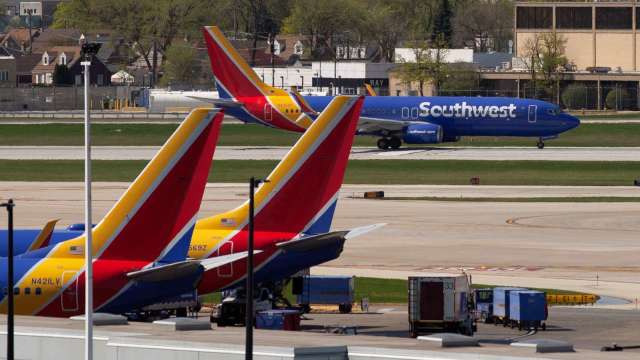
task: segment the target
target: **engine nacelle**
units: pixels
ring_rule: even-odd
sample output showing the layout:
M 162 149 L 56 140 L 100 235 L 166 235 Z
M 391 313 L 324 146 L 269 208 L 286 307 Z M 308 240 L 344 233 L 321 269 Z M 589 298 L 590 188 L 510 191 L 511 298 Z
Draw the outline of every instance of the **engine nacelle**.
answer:
M 428 123 L 422 124 L 413 124 L 406 127 L 403 131 L 403 141 L 408 144 L 426 144 L 441 143 L 443 140 L 443 131 L 441 126 L 439 125 Z

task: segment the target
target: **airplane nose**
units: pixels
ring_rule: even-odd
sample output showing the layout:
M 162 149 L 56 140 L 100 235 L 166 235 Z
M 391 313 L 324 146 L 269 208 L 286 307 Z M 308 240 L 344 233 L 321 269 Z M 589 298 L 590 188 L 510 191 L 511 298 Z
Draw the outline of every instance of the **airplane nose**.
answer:
M 580 121 L 577 117 L 564 113 L 562 115 L 562 122 L 564 129 L 563 131 L 567 131 L 577 127 L 580 125 Z

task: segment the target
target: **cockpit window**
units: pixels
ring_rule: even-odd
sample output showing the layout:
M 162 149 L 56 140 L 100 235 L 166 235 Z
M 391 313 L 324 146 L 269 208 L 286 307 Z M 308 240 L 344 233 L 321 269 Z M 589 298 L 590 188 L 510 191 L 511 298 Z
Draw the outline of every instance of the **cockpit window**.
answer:
M 559 108 L 555 107 L 547 109 L 547 113 L 554 116 L 559 114 Z

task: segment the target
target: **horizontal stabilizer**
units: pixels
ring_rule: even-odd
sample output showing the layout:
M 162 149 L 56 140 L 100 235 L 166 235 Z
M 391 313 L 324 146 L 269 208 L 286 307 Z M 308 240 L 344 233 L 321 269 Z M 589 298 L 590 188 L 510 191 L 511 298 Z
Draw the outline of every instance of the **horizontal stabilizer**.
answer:
M 311 236 L 304 237 L 289 241 L 277 244 L 277 247 L 284 250 L 297 251 L 308 251 L 328 246 L 340 241 L 344 241 L 367 233 L 383 226 L 387 224 L 375 224 L 344 231 L 337 231 Z
M 45 247 L 49 246 L 50 242 L 55 226 L 60 219 L 55 219 L 47 222 L 38 235 L 27 251 L 31 251 L 39 249 Z
M 244 251 L 246 252 L 241 252 L 228 255 L 214 257 L 201 260 L 197 261 L 206 269 L 204 270 L 207 271 L 217 268 L 248 257 L 248 252 Z M 254 250 L 254 256 L 262 252 L 261 250 Z
M 148 268 L 142 270 L 131 272 L 126 274 L 129 279 L 144 282 L 152 282 L 169 281 L 182 278 L 200 270 L 201 264 L 197 261 L 187 260 L 185 261 L 177 262 L 166 265 Z
M 224 99 L 217 99 L 209 98 L 194 96 L 186 96 L 188 97 L 195 100 L 212 104 L 219 107 L 229 107 L 233 108 L 238 107 L 242 107 L 244 104 L 240 102 L 234 100 Z

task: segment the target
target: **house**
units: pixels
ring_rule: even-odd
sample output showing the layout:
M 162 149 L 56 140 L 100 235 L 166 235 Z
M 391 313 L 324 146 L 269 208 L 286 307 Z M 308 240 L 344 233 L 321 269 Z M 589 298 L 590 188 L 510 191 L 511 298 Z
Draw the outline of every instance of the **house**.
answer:
M 42 54 L 30 54 L 28 55 L 22 54 L 16 57 L 16 77 L 15 82 L 18 87 L 32 86 L 32 71 L 35 67 L 41 60 Z
M 4 35 L 0 41 L 0 46 L 13 50 L 25 52 L 29 50 L 30 42 L 29 29 L 21 28 L 16 29 L 11 29 Z M 31 36 L 34 37 L 40 32 L 37 29 L 32 29 Z
M 6 55 L 2 54 L 0 57 L 0 88 L 6 88 L 15 87 L 16 83 L 16 58 L 12 55 Z
M 83 72 L 81 64 L 81 46 L 54 46 L 44 51 L 39 62 L 32 70 L 32 84 L 46 86 L 54 84 L 54 76 L 57 66 L 65 66 L 67 70 L 62 79 L 57 79 L 58 85 L 83 85 Z M 99 86 L 110 85 L 112 72 L 97 58 L 92 60 L 92 64 L 90 70 L 90 83 Z

